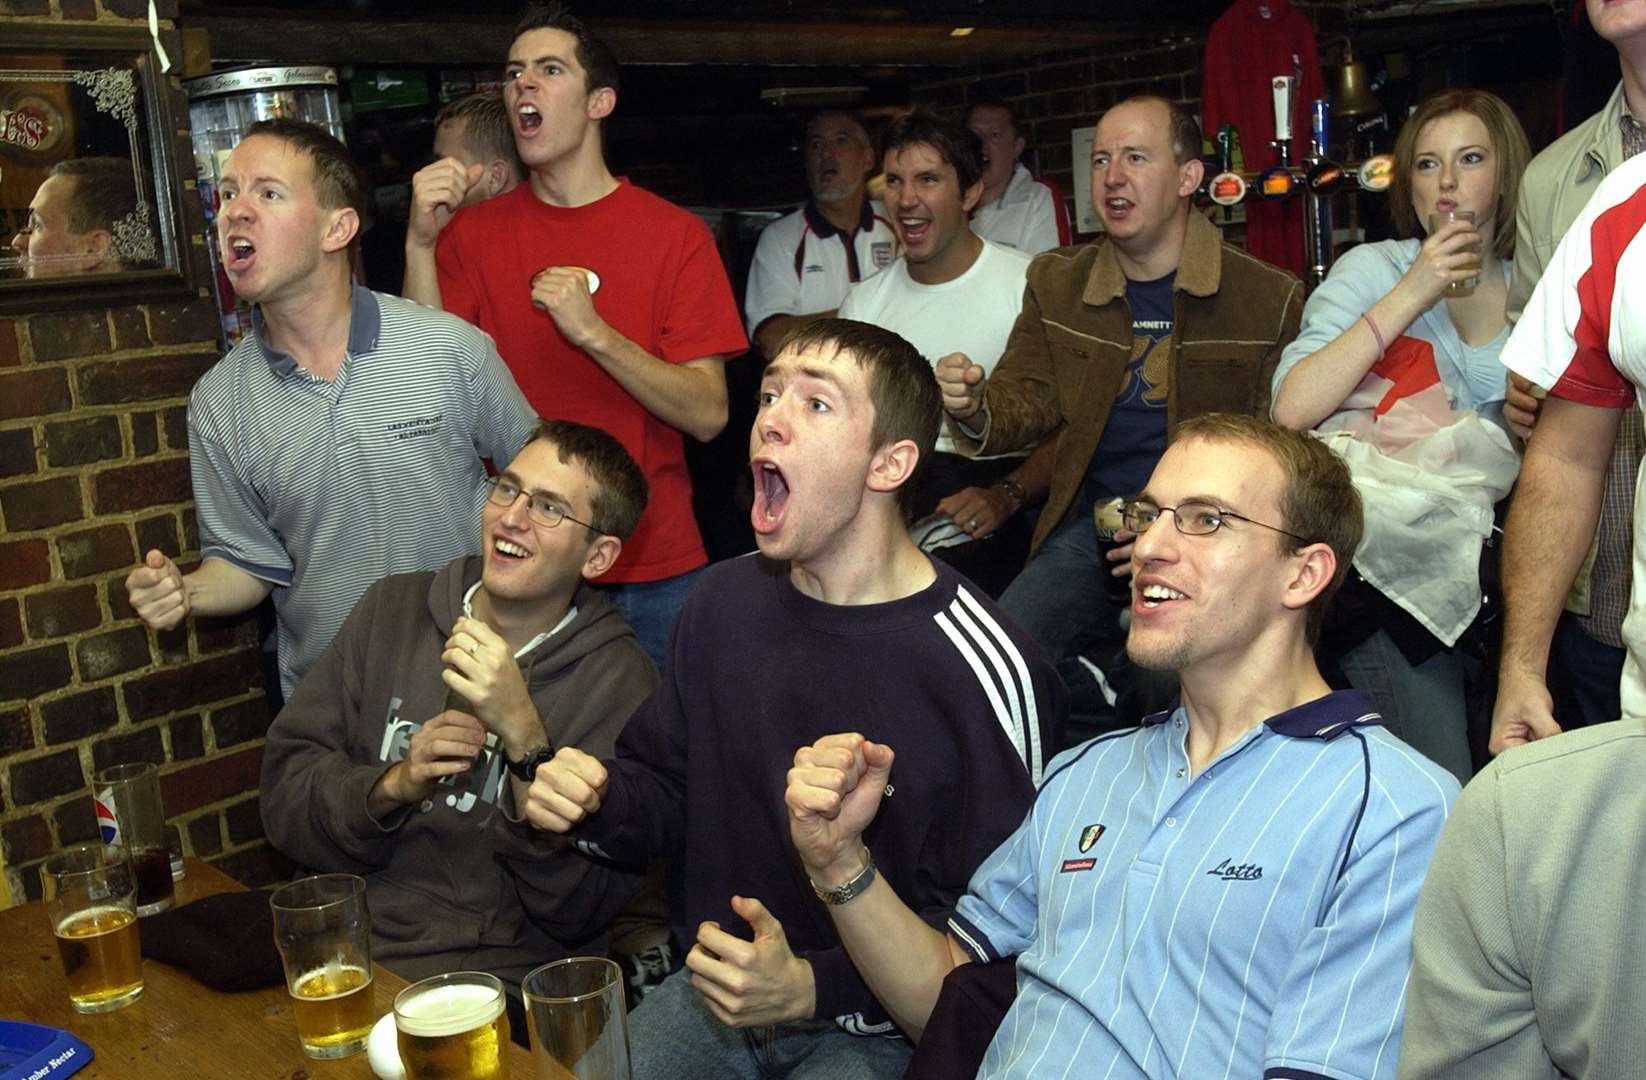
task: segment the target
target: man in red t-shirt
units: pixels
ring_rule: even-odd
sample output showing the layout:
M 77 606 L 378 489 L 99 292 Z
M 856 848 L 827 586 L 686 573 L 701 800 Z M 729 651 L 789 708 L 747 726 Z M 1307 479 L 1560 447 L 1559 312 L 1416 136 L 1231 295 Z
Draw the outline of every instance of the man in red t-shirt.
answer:
M 505 101 L 528 183 L 456 213 L 467 190 L 481 178 L 477 168 L 446 157 L 415 175 L 404 290 L 406 297 L 456 313 L 491 334 L 524 394 L 541 415 L 599 426 L 615 435 L 640 465 L 651 487 L 647 513 L 607 579 L 616 583 L 614 597 L 649 654 L 662 667 L 670 630 L 695 573 L 708 561 L 693 515 L 682 433 L 707 442 L 727 423 L 727 395 L 723 362 L 748 346 L 726 273 L 707 227 L 694 216 L 613 176 L 605 165 L 600 128 L 618 101 L 618 64 L 608 47 L 559 4 L 529 7 L 516 32 L 505 70 Z

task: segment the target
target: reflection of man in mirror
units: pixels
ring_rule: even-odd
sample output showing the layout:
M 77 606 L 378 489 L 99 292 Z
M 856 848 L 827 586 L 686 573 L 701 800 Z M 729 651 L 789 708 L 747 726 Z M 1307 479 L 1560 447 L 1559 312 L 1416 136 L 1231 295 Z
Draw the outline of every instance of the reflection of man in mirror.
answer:
M 132 164 L 128 159 L 115 157 L 92 157 L 59 162 L 34 194 L 24 226 L 11 238 L 11 246 L 23 258 L 27 278 L 33 279 L 78 274 L 118 272 L 124 267 L 115 240 L 115 224 L 137 210 L 137 196 Z

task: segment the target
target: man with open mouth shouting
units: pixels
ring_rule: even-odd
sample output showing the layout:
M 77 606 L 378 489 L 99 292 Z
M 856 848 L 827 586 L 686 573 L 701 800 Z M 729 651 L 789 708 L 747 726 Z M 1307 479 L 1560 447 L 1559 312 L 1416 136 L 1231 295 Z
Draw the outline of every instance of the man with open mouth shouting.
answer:
M 761 232 L 749 274 L 744 305 L 749 333 L 768 359 L 775 355 L 776 347 L 790 332 L 812 319 L 833 314 L 854 284 L 871 278 L 890 263 L 897 244 L 893 229 L 866 194 L 866 182 L 876 166 L 874 144 L 862 122 L 850 113 L 830 110 L 813 115 L 807 123 L 803 147 L 806 178 L 811 197 L 804 206 L 770 223 Z
M 617 437 L 642 468 L 652 498 L 633 537 L 603 580 L 649 654 L 661 665 L 674 619 L 707 555 L 695 520 L 683 436 L 707 443 L 725 427 L 728 411 L 724 359 L 746 351 L 747 341 L 723 265 L 709 230 L 696 216 L 611 174 L 604 160 L 602 126 L 618 104 L 620 66 L 612 50 L 560 3 L 529 6 L 517 27 L 504 70 L 504 99 L 528 181 L 505 194 L 462 208 L 468 191 L 483 180 L 483 168 L 446 157 L 416 173 L 407 242 L 405 296 L 460 316 L 492 335 L 525 395 L 541 415 L 595 425 Z
M 228 158 L 218 188 L 217 232 L 223 268 L 238 297 L 256 306 L 251 332 L 194 385 L 188 413 L 190 461 L 202 563 L 185 576 L 165 553 L 152 549 L 126 582 L 132 606 L 150 627 L 167 630 L 189 615 L 221 616 L 247 611 L 272 593 L 278 620 L 279 689 L 288 694 L 325 649 L 367 587 L 385 575 L 435 568 L 473 550 L 486 493 L 484 459 L 508 462 L 530 436 L 537 419 L 489 339 L 459 319 L 353 283 L 350 256 L 364 198 L 361 176 L 343 144 L 319 126 L 287 118 L 254 123 Z
M 796 746 L 849 726 L 920 746 L 921 767 L 900 779 L 876 825 L 876 849 L 895 865 L 898 890 L 928 918 L 941 921 L 978 863 L 1025 812 L 1064 711 L 1064 691 L 1031 642 L 968 581 L 916 549 L 907 532 L 906 504 L 921 463 L 932 449 L 942 411 L 929 363 L 902 338 L 867 324 L 834 319 L 816 321 L 789 338 L 765 372 L 750 448 L 756 495 L 751 513 L 760 553 L 711 566 L 683 610 L 661 689 L 629 720 L 612 761 L 567 749 L 538 771 L 526 808 L 528 819 L 596 855 L 637 863 L 665 851 L 683 851 L 687 921 L 697 937 L 685 967 L 644 1000 L 630 1018 L 636 1080 L 664 1077 L 899 1076 L 911 1052 L 859 976 L 824 912 L 849 892 L 817 892 L 793 857 L 783 805 L 784 775 Z

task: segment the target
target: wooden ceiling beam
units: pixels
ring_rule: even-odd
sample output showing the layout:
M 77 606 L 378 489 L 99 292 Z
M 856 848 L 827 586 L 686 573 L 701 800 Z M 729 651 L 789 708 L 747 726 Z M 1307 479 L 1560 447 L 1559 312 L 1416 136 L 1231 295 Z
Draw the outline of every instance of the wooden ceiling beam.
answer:
M 708 20 L 646 20 L 614 18 L 598 20 L 598 29 L 626 64 L 690 64 L 784 66 L 878 66 L 973 67 L 1137 39 L 1137 28 L 1083 25 L 981 26 L 967 38 L 951 37 L 949 24 L 871 24 L 860 22 L 763 22 Z M 514 18 L 443 19 L 362 17 L 349 14 L 214 12 L 208 9 L 183 18 L 186 25 L 207 29 L 216 62 L 408 64 L 500 64 L 510 41 Z

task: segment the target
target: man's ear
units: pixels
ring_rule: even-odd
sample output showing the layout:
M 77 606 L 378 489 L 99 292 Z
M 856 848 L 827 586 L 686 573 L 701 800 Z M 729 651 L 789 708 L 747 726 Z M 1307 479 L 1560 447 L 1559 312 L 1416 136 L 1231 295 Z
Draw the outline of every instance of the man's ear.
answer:
M 609 534 L 601 534 L 591 545 L 581 571 L 583 578 L 592 581 L 607 572 L 618 559 L 622 548 L 622 541 L 619 537 Z
M 1026 139 L 1022 136 L 1017 136 L 1013 142 L 1014 150 L 1013 158 L 1014 166 L 1023 153 L 1026 147 Z
M 500 158 L 491 160 L 488 164 L 483 182 L 487 185 L 487 197 L 494 197 L 504 191 L 513 173 L 513 167 L 506 161 Z
M 1198 157 L 1193 157 L 1181 167 L 1180 178 L 1179 197 L 1184 198 L 1192 196 L 1202 183 L 1205 169 L 1204 162 Z
M 978 204 L 983 196 L 984 184 L 981 178 L 964 192 L 962 203 L 964 212 L 970 213 Z
M 592 120 L 603 120 L 615 110 L 617 99 L 617 91 L 611 87 L 601 87 L 592 91 L 588 97 L 586 109 L 588 118 Z
M 1336 573 L 1338 565 L 1337 556 L 1330 546 L 1324 543 L 1315 543 L 1302 548 L 1292 556 L 1293 574 L 1286 586 L 1282 602 L 1286 608 L 1294 610 L 1305 608 L 1329 585 Z
M 113 236 L 108 230 L 98 229 L 82 235 L 81 246 L 82 252 L 86 257 L 86 262 L 82 269 L 88 271 L 94 269 L 109 257 L 113 249 Z
M 918 447 L 912 440 L 904 439 L 890 444 L 877 451 L 871 461 L 866 483 L 870 490 L 883 493 L 891 493 L 910 480 L 916 470 L 920 456 Z
M 322 242 L 322 251 L 329 253 L 346 249 L 359 231 L 359 214 L 354 208 L 344 207 L 330 212 Z

